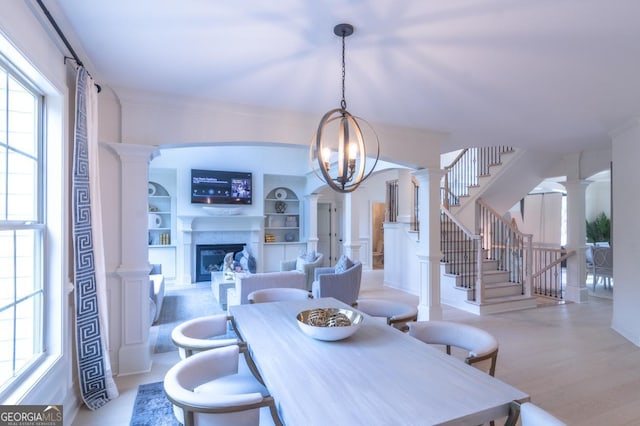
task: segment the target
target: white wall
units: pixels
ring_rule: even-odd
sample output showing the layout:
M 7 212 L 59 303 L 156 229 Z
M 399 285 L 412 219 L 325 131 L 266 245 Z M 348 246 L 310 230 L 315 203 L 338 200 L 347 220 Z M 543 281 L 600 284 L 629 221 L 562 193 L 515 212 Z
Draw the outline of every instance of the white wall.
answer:
M 519 202 L 514 208 L 510 210 L 510 215 L 515 220 L 519 230 L 524 233 L 533 235 L 532 241 L 535 243 L 542 243 L 549 246 L 559 248 L 561 243 L 562 193 L 541 193 L 526 196 L 524 200 L 524 215 L 521 215 Z
M 585 215 L 587 220 L 592 221 L 603 212 L 609 218 L 611 218 L 611 195 L 610 182 L 601 181 L 597 181 L 589 184 L 590 185 L 586 188 L 585 197 L 586 210 Z
M 613 214 L 613 224 L 614 258 L 613 273 L 615 282 L 612 326 L 616 331 L 640 347 L 640 322 L 638 318 L 638 306 L 640 299 L 640 282 L 638 272 L 638 260 L 640 256 L 640 229 L 638 225 L 638 213 L 640 209 L 640 189 L 635 185 L 625 185 L 623 191 L 621 183 L 620 190 L 613 190 L 614 209 Z M 637 182 L 638 176 L 638 158 L 640 158 L 640 121 L 634 120 L 625 128 L 620 130 L 613 139 L 613 160 L 612 181 L 622 183 Z

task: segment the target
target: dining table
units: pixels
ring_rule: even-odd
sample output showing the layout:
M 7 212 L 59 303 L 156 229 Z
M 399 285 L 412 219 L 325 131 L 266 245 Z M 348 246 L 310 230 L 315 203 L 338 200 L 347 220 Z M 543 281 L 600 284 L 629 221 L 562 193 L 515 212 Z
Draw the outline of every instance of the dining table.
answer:
M 250 355 L 276 404 L 281 421 L 288 426 L 330 425 L 480 425 L 493 420 L 513 415 L 512 401 L 524 402 L 530 399 L 526 393 L 446 353 L 442 349 L 425 343 L 375 318 L 360 312 L 364 319 L 354 334 L 342 340 L 334 341 L 317 340 L 304 333 L 297 323 L 297 316 L 301 311 L 319 308 L 333 308 L 357 310 L 333 298 L 314 299 L 239 305 L 228 308 L 241 338 L 246 341 Z

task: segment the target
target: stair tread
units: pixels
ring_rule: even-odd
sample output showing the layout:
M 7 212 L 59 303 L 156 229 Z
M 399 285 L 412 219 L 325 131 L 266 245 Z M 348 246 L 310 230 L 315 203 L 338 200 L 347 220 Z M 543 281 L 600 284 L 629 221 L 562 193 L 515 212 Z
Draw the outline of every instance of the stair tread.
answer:
M 510 282 L 504 281 L 506 282 L 489 283 L 485 283 L 485 288 L 489 288 L 508 287 L 512 287 L 517 286 L 519 287 L 523 285 L 519 283 Z
M 483 305 L 497 304 L 518 301 L 532 301 L 536 302 L 536 296 L 531 296 L 519 295 L 517 296 L 504 296 L 488 298 L 485 298 Z M 469 300 L 465 302 L 476 305 L 481 305 L 475 301 Z

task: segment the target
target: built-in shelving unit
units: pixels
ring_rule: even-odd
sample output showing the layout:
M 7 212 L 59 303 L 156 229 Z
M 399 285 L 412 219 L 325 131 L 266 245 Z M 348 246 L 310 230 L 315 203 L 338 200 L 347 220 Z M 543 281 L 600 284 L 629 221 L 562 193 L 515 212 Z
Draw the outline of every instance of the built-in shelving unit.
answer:
M 176 225 L 176 171 L 172 169 L 150 169 L 148 187 L 148 231 L 149 263 L 154 264 L 161 264 L 163 273 L 168 282 L 173 281 L 176 276 L 177 244 Z
M 265 175 L 263 180 L 264 188 L 264 206 L 263 247 L 261 257 L 264 272 L 279 271 L 281 261 L 294 259 L 306 250 L 307 246 L 305 228 L 306 224 L 304 211 L 305 205 L 304 200 L 299 199 L 299 194 L 303 193 L 306 181 L 303 177 L 299 177 L 280 175 Z
M 163 186 L 155 182 L 149 181 L 148 210 L 149 245 L 154 247 L 163 246 L 170 246 L 173 244 L 172 225 L 172 198 Z
M 264 212 L 265 216 L 265 244 L 281 243 L 298 243 L 300 240 L 300 209 L 299 200 L 295 193 L 291 189 L 284 187 L 272 189 L 265 198 Z

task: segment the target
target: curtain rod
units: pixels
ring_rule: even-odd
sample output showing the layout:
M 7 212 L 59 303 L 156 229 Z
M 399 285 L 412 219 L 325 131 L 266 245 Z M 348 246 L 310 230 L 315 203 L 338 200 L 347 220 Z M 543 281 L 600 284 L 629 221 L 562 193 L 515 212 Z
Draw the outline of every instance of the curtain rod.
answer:
M 68 58 L 74 60 L 79 67 L 84 67 L 84 65 L 67 39 L 51 14 L 42 1 L 43 0 L 36 0 L 36 1 L 45 15 L 52 26 L 71 54 L 73 58 Z M 95 85 L 99 94 L 101 91 L 101 86 L 95 83 Z M 67 58 L 65 55 L 65 64 Z

